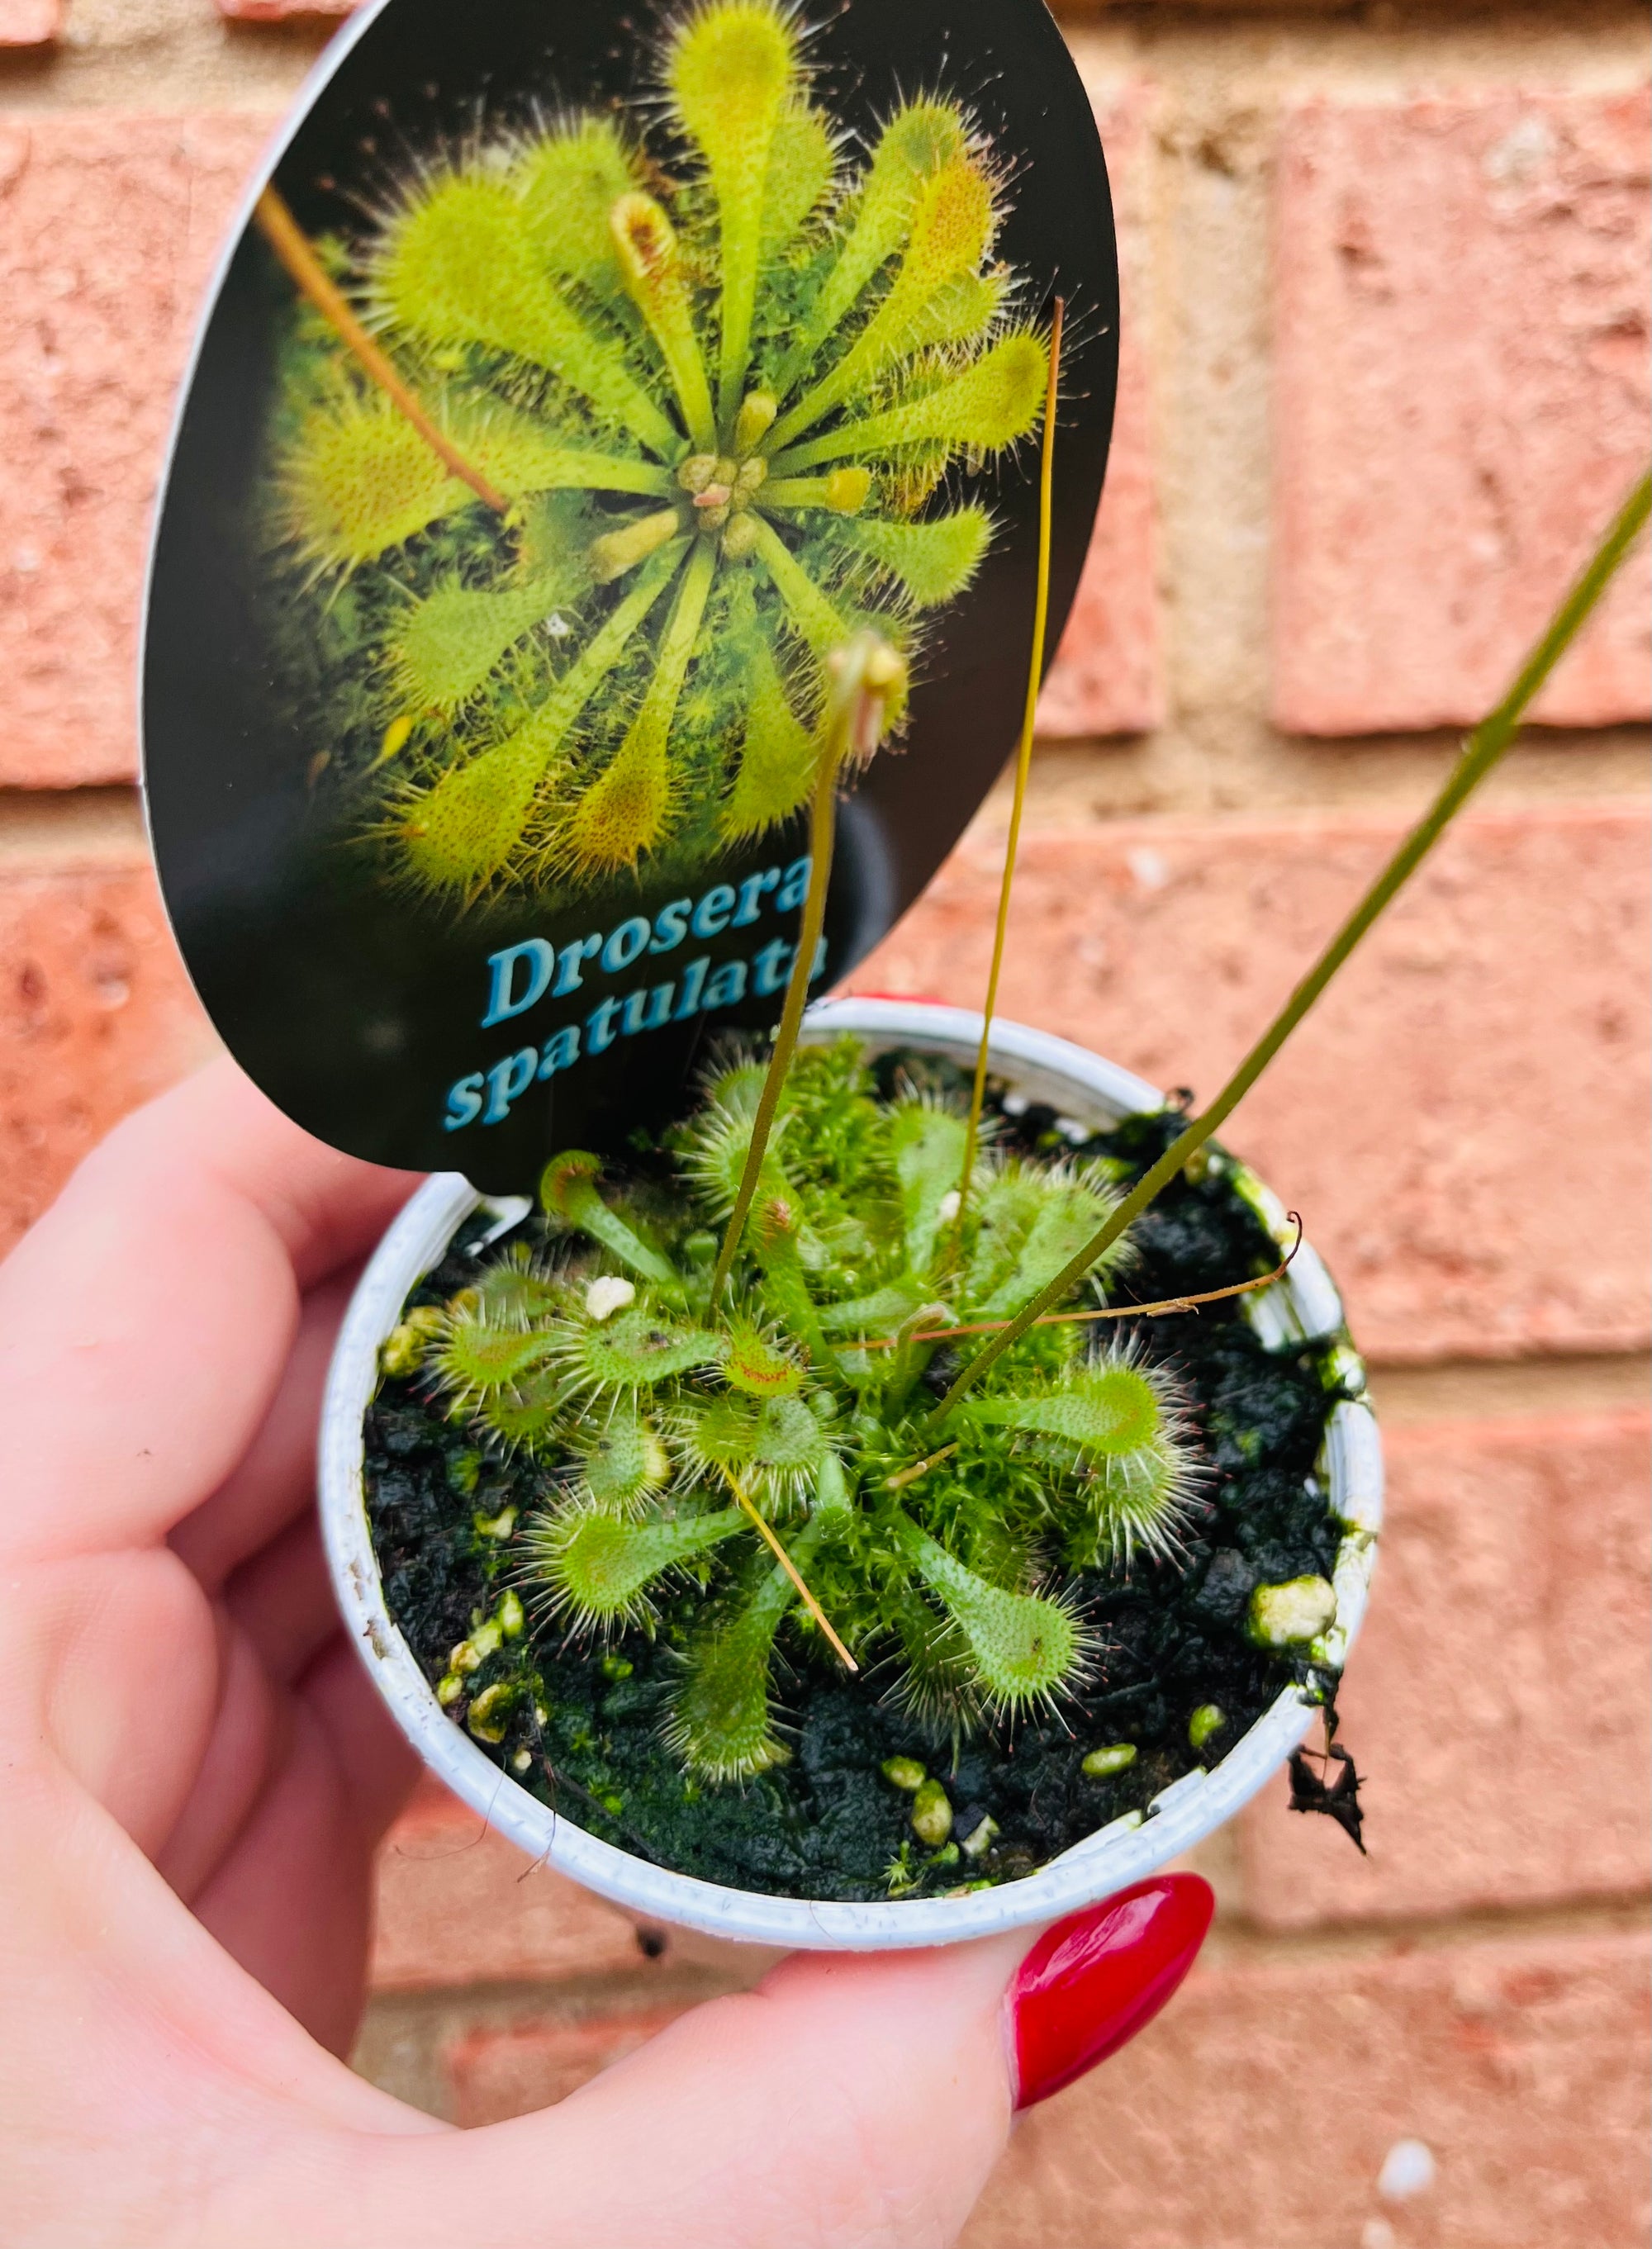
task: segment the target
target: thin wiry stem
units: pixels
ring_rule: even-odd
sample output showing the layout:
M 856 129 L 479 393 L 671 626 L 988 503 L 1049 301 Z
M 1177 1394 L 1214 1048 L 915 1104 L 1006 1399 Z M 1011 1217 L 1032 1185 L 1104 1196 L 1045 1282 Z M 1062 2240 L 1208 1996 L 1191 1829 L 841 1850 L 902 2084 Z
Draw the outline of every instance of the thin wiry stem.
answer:
M 1236 1297 L 1267 1288 L 1284 1278 L 1302 1243 L 1303 1233 L 1299 1214 L 1288 1214 L 1297 1228 L 1297 1239 L 1291 1250 L 1272 1270 L 1241 1283 L 1147 1303 L 1129 1303 L 1066 1313 L 1042 1315 L 1031 1324 L 1037 1326 L 1092 1323 L 1105 1320 L 1161 1317 L 1183 1313 L 1213 1303 Z M 864 1351 L 893 1348 L 903 1344 L 915 1345 L 991 1332 L 1009 1327 L 1009 1320 L 987 1320 L 969 1324 L 859 1341 L 853 1348 Z
M 713 1274 L 710 1302 L 715 1306 L 726 1283 L 753 1201 L 781 1092 L 795 1051 L 823 921 L 835 830 L 836 788 L 841 770 L 853 757 L 870 755 L 881 734 L 884 709 L 904 670 L 899 656 L 879 636 L 868 630 L 858 635 L 830 659 L 830 689 L 821 734 L 810 815 L 811 854 L 809 879 L 781 1021 L 764 1082 L 739 1187 Z
M 284 201 L 272 186 L 265 186 L 255 204 L 255 217 L 279 261 L 300 291 L 330 324 L 364 368 L 447 467 L 497 514 L 506 514 L 510 504 L 434 423 L 381 347 L 371 338 L 340 290 L 327 273 Z
M 953 1254 L 960 1246 L 977 1151 L 989 1058 L 989 1044 L 1005 952 L 1012 891 L 1034 741 L 1036 705 L 1042 682 L 1048 618 L 1053 510 L 1053 473 L 1056 417 L 1065 300 L 1057 296 L 1052 320 L 1041 462 L 1039 535 L 1036 603 L 1026 694 L 995 936 L 958 1192 L 959 1206 L 951 1236 Z
M 740 1505 L 761 1535 L 798 1592 L 808 1610 L 847 1669 L 854 1675 L 860 1668 L 835 1630 L 817 1600 L 777 1536 L 732 1472 L 723 1468 L 721 1472 Z
M 1425 816 L 1418 822 L 1210 1106 L 1192 1121 L 1079 1252 L 961 1372 L 929 1420 L 933 1431 L 992 1364 L 1087 1274 L 1098 1260 L 1177 1175 L 1242 1100 L 1476 788 L 1512 744 L 1526 709 L 1600 598 L 1652 512 L 1652 471 L 1642 478 L 1607 531 L 1594 555 L 1550 621 L 1499 704 L 1471 733 L 1453 771 Z
M 885 1489 L 897 1490 L 905 1489 L 920 1478 L 958 1448 L 958 1441 L 953 1441 L 928 1456 L 887 1477 L 885 1483 Z

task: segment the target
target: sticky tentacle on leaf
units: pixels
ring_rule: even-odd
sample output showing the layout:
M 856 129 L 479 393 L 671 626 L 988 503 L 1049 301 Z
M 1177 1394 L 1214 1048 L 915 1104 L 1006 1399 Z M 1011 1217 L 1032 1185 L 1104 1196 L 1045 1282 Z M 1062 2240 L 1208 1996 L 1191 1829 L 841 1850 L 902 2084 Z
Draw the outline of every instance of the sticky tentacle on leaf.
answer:
M 765 0 L 713 0 L 685 22 L 676 35 L 667 67 L 667 83 L 678 116 L 705 163 L 718 212 L 720 258 L 719 415 L 726 422 L 739 405 L 749 362 L 752 326 L 764 231 L 764 194 L 776 134 L 798 82 L 795 31 L 780 10 Z
M 610 1630 L 645 1616 L 647 1592 L 671 1572 L 704 1557 L 726 1540 L 748 1529 L 743 1511 L 735 1507 L 669 1519 L 636 1521 L 592 1510 L 545 1518 L 534 1526 L 530 1548 L 534 1578 L 549 1599 L 554 1613 L 566 1613 L 580 1625 Z
M 782 387 L 789 389 L 848 315 L 878 271 L 898 251 L 924 178 L 967 149 L 968 131 L 960 110 L 942 101 L 920 101 L 898 109 L 882 132 L 864 179 L 854 199 L 843 245 L 783 369 Z
M 960 317 L 948 293 L 957 283 L 971 280 L 992 237 L 992 190 L 984 175 L 965 157 L 945 163 L 919 187 L 899 269 L 874 314 L 830 371 L 776 423 L 772 444 L 780 451 L 848 398 L 862 391 L 891 360 L 911 353 L 933 340 L 937 325 L 943 332 Z M 945 307 L 938 316 L 931 308 L 939 299 Z M 967 299 L 969 318 L 979 310 Z
M 431 889 L 472 893 L 499 873 L 520 843 L 529 811 L 574 723 L 674 575 L 687 547 L 682 540 L 653 557 L 635 587 L 557 682 L 542 707 L 506 740 L 446 771 L 429 789 L 415 796 L 403 810 L 401 829 L 410 870 Z
M 568 304 L 538 256 L 520 200 L 505 181 L 455 170 L 430 182 L 416 195 L 387 233 L 375 280 L 386 321 L 434 347 L 472 343 L 506 353 L 547 369 L 609 420 L 626 428 L 658 457 L 668 458 L 680 447 L 680 437 L 662 409 L 631 373 L 617 340 L 602 335 Z
M 613 760 L 585 788 L 558 838 L 556 848 L 570 864 L 583 871 L 598 872 L 633 865 L 664 833 L 672 808 L 673 783 L 668 748 L 687 669 L 697 643 L 717 562 L 715 550 L 702 541 L 696 547 L 683 574 L 642 705 Z
M 1032 331 L 1022 331 L 1002 340 L 974 364 L 939 382 L 933 389 L 863 419 L 849 421 L 778 454 L 771 464 L 771 473 L 787 478 L 806 469 L 852 456 L 864 461 L 928 443 L 984 450 L 998 450 L 1031 432 L 1043 408 L 1047 370 L 1046 347 Z

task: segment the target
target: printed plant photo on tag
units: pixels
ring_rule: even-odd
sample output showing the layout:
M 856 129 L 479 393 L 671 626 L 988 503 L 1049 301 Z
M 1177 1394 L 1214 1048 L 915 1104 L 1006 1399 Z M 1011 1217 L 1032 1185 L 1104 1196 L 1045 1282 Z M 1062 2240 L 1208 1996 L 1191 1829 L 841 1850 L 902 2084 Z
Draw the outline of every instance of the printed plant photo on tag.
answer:
M 1083 561 L 1105 462 L 1118 350 L 1117 270 L 1105 169 L 1083 86 L 1040 0 L 861 0 L 818 14 L 781 0 L 715 0 L 640 10 L 495 0 L 458 17 L 432 0 L 389 0 L 346 32 L 279 154 L 224 267 L 182 409 L 156 539 L 144 680 L 147 794 L 165 897 L 193 976 L 228 1045 L 275 1100 L 321 1138 L 380 1160 L 463 1170 L 480 1186 L 519 1189 L 557 1145 L 618 1148 L 670 1114 L 720 1034 L 762 1032 L 778 1019 L 809 872 L 807 815 L 833 652 L 871 625 L 904 664 L 883 739 L 848 785 L 815 990 L 835 985 L 915 898 L 1014 746 L 1030 631 L 1051 303 L 1066 302 L 1049 645 L 1053 649 Z

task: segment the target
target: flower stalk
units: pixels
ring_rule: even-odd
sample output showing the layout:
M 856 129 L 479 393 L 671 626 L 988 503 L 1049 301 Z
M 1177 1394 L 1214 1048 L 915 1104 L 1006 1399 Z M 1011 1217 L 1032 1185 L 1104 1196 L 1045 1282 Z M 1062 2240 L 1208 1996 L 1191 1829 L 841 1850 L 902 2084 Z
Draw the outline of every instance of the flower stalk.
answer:
M 961 1238 L 977 1152 L 988 1065 L 990 1039 L 1006 946 L 1012 891 L 1034 742 L 1036 705 L 1042 682 L 1047 629 L 1053 514 L 1055 431 L 1065 301 L 1058 296 L 1055 299 L 1049 350 L 1049 371 L 1041 449 L 1039 536 L 1036 601 L 1023 719 L 1017 752 L 1013 798 L 981 1029 L 975 1065 L 964 1153 L 958 1186 L 959 1205 L 951 1232 L 954 1252 Z
M 849 762 L 870 759 L 882 737 L 888 705 L 905 684 L 905 665 L 897 651 L 877 633 L 865 629 L 829 658 L 829 693 L 821 731 L 810 811 L 810 873 L 782 1013 L 753 1125 L 749 1147 L 712 1276 L 711 1303 L 719 1302 L 742 1236 L 760 1178 L 780 1096 L 795 1052 L 823 922 L 836 826 L 836 795 L 840 774 Z
M 323 267 L 285 202 L 272 186 L 265 185 L 255 205 L 255 219 L 291 279 L 334 329 L 365 370 L 448 469 L 497 514 L 506 514 L 510 504 L 431 419 L 387 355 L 373 340 Z
M 1073 1288 L 1190 1160 L 1243 1098 L 1474 793 L 1510 748 L 1530 705 L 1597 604 L 1648 520 L 1652 506 L 1652 471 L 1641 478 L 1603 535 L 1596 552 L 1545 629 L 1501 700 L 1470 734 L 1453 771 L 1436 797 L 1213 1102 L 1189 1124 L 1073 1257 L 962 1370 L 929 1420 L 935 1432 L 996 1360 Z

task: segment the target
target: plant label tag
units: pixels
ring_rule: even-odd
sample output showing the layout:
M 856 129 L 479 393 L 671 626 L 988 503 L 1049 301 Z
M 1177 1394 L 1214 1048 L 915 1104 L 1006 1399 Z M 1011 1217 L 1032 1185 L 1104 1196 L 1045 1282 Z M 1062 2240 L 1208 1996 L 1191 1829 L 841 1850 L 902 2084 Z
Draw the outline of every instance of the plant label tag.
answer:
M 1118 362 L 1117 261 L 1105 170 L 1085 91 L 1042 0 L 848 0 L 816 21 L 782 0 L 708 0 L 639 13 L 610 0 L 380 0 L 336 40 L 257 188 L 218 275 L 178 420 L 152 558 L 142 687 L 146 795 L 164 898 L 193 980 L 228 1047 L 270 1097 L 311 1132 L 361 1156 L 519 1189 L 559 1147 L 616 1152 L 672 1116 L 720 1037 L 764 1034 L 779 1020 L 809 876 L 809 815 L 831 652 L 870 624 L 905 657 L 907 684 L 884 746 L 846 787 L 814 990 L 838 984 L 918 896 L 1001 770 L 1021 723 L 1036 586 L 1039 462 L 1053 298 L 1064 300 L 1049 643 L 1054 649 L 1082 568 L 1106 460 Z

